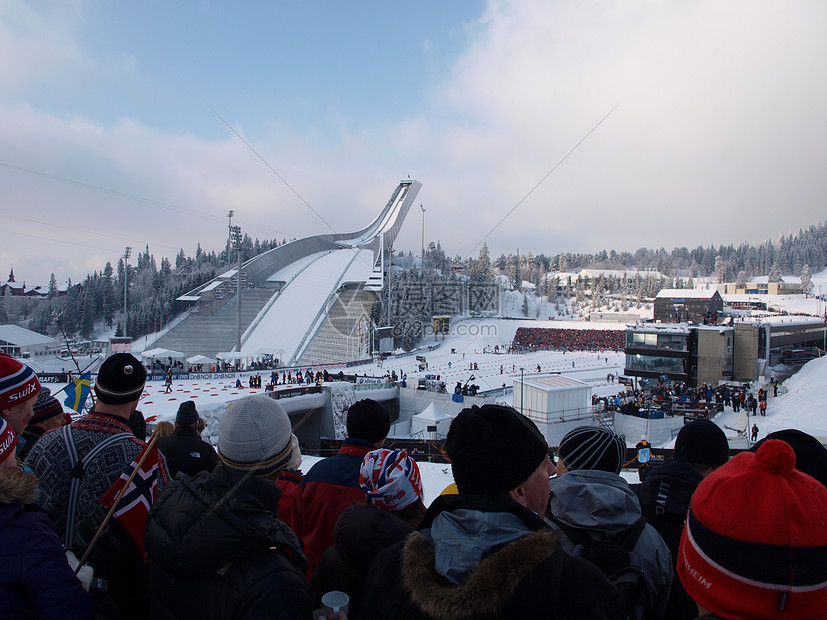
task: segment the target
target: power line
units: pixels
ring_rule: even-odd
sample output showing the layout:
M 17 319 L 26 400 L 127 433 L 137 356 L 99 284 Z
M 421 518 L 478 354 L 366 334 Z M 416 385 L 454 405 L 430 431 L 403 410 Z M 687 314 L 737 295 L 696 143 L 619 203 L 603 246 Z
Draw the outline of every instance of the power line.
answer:
M 150 205 L 209 220 L 223 222 L 223 216 L 218 216 L 165 202 L 101 186 L 91 184 L 64 177 L 3 162 L 0 162 L 0 166 L 20 172 L 42 177 L 47 179 L 125 199 L 139 202 Z M 285 237 L 297 237 L 292 233 L 255 225 L 254 229 L 276 234 Z M 251 223 L 246 226 L 253 228 Z
M 474 250 L 478 247 L 524 202 L 533 194 L 536 189 L 568 159 L 589 136 L 596 131 L 601 124 L 621 105 L 618 103 L 571 148 L 521 199 L 517 202 L 477 244 L 472 247 L 465 257 L 468 258 Z

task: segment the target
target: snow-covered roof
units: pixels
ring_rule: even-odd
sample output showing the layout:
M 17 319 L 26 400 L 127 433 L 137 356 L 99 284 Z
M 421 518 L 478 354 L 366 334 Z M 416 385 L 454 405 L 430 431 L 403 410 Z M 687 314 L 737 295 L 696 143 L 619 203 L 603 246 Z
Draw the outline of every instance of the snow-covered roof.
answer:
M 658 333 L 681 334 L 686 335 L 690 333 L 690 326 L 686 323 L 665 323 L 661 324 L 657 323 L 642 323 L 627 327 L 627 331 L 631 331 L 639 333 Z
M 54 344 L 58 341 L 54 339 L 36 332 L 14 325 L 2 325 L 0 328 L 0 340 L 19 346 L 46 345 Z
M 663 289 L 655 296 L 658 298 L 675 298 L 698 299 L 711 299 L 717 291 L 714 289 Z
M 792 284 L 801 284 L 801 278 L 797 276 L 792 276 L 787 275 L 780 277 L 780 283 Z M 747 283 L 762 284 L 768 284 L 768 276 L 757 276 L 747 279 Z
M 534 375 L 523 378 L 523 383 L 527 386 L 535 387 L 550 391 L 555 390 L 580 389 L 585 387 L 590 388 L 590 384 L 575 378 L 554 374 L 548 375 Z M 515 376 L 515 382 L 519 381 L 519 377 Z

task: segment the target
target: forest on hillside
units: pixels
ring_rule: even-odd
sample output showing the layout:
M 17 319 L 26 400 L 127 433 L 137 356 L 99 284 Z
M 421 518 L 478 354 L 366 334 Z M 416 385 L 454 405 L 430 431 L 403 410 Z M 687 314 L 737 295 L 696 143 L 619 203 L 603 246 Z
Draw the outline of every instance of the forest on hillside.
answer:
M 827 222 L 764 243 L 688 248 L 682 247 L 671 250 L 642 248 L 633 253 L 602 250 L 596 253 L 508 253 L 492 259 L 485 243 L 476 257 L 448 256 L 439 241 L 428 243 L 422 263 L 410 252 L 394 255 L 394 277 L 400 290 L 438 280 L 443 283 L 464 279 L 480 283 L 505 281 L 510 288 L 520 290 L 526 281 L 534 285 L 534 293 L 560 305 L 570 301 L 574 308 L 597 307 L 610 294 L 618 298 L 618 310 L 656 295 L 661 288 L 690 287 L 694 278 L 712 278 L 717 282 L 733 282 L 761 275 L 776 278 L 786 275 L 801 276 L 804 281 L 827 266 Z M 0 297 L 0 324 L 11 323 L 51 336 L 65 335 L 87 339 L 102 331 L 114 329 L 117 336 L 123 333 L 123 299 L 125 283 L 128 290 L 126 333 L 133 338 L 160 330 L 187 307 L 176 298 L 217 276 L 237 260 L 234 250 L 204 252 L 199 243 L 194 258 L 181 251 L 171 260 L 165 257 L 157 260 L 148 247 L 137 254 L 135 266 L 120 259 L 114 267 L 109 263 L 59 294 L 56 275 L 51 276 L 48 299 Z M 393 313 L 392 320 L 411 325 L 404 340 L 413 343 L 432 310 L 424 297 L 412 314 L 410 303 Z M 607 277 L 572 282 L 570 275 L 584 268 L 657 272 L 658 277 Z M 245 234 L 241 244 L 242 262 L 287 242 L 260 241 Z M 372 313 L 375 318 L 386 316 L 386 300 L 378 301 Z M 404 306 L 393 299 L 392 309 Z

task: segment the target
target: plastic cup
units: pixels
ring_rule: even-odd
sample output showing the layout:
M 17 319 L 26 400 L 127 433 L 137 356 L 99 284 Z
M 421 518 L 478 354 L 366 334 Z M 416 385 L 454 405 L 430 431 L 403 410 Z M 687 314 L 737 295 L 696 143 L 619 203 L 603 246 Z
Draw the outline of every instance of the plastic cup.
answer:
M 338 619 L 340 610 L 347 614 L 349 605 L 349 598 L 346 593 L 339 591 L 330 591 L 323 595 L 322 601 L 324 617 L 328 619 L 332 613 L 334 619 Z

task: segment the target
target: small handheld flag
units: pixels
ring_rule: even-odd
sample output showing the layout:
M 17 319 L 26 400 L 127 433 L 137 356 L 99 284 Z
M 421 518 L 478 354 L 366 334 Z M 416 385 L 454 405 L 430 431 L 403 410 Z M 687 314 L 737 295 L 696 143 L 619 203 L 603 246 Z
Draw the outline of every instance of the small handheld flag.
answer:
M 90 372 L 85 372 L 78 378 L 68 385 L 65 389 L 67 396 L 64 401 L 64 405 L 79 413 L 82 412 L 86 401 L 91 391 L 91 376 Z
M 101 505 L 111 509 L 116 508 L 112 515 L 115 519 L 129 534 L 145 558 L 144 544 L 146 520 L 151 506 L 156 496 L 159 471 L 159 458 L 156 443 L 152 440 L 136 457 L 99 501 Z

